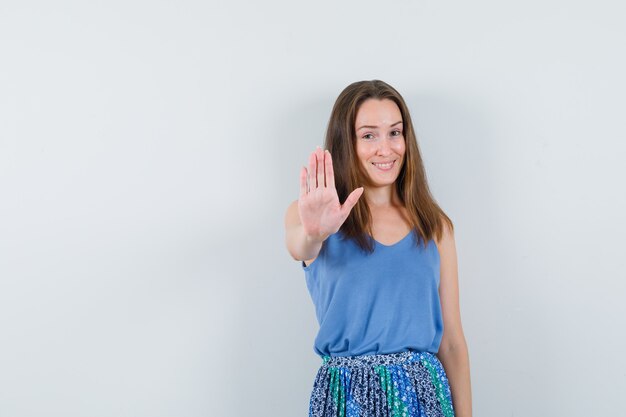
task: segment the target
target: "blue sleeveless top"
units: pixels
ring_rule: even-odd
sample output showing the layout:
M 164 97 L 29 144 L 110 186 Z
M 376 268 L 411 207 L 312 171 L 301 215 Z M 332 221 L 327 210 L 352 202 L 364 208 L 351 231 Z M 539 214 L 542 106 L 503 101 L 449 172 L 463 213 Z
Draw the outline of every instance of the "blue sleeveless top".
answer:
M 370 254 L 360 249 L 354 240 L 345 238 L 340 231 L 327 238 L 317 258 L 308 267 L 302 263 L 309 292 L 315 306 L 316 315 L 320 327 L 314 343 L 314 351 L 321 356 L 351 356 L 369 354 L 383 354 L 413 350 L 437 353 L 443 332 L 443 321 L 439 296 L 440 264 L 439 252 L 433 239 L 425 246 L 421 243 L 417 247 L 415 234 L 412 230 L 405 238 L 389 247 L 374 240 L 374 252 Z

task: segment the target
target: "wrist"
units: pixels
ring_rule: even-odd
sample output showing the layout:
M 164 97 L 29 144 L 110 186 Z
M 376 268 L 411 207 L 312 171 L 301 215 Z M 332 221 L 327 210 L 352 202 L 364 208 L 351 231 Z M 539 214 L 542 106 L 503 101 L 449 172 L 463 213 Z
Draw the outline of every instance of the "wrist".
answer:
M 317 244 L 321 244 L 328 238 L 329 234 L 325 233 L 326 234 L 316 234 L 318 235 L 310 234 L 305 234 L 305 238 L 308 244 L 312 244 L 313 245 Z

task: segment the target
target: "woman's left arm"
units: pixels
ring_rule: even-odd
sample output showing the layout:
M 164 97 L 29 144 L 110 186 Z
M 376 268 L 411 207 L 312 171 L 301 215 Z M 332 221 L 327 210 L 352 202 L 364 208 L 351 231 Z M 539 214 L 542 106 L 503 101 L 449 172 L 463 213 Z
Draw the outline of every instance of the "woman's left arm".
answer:
M 437 244 L 440 256 L 440 281 L 439 292 L 443 316 L 444 328 L 441 342 L 437 356 L 441 362 L 447 375 L 451 391 L 455 417 L 472 417 L 472 406 L 469 359 L 468 350 L 462 327 L 459 302 L 459 292 L 457 258 L 454 236 L 453 232 L 444 221 L 444 231 L 441 239 Z

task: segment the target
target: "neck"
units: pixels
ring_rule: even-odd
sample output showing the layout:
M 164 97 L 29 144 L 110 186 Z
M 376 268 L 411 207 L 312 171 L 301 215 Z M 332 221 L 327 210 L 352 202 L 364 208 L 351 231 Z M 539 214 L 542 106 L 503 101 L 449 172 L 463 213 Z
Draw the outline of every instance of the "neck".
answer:
M 366 187 L 364 191 L 364 195 L 369 206 L 374 207 L 387 207 L 400 205 L 400 199 L 396 189 L 395 184 L 381 187 Z

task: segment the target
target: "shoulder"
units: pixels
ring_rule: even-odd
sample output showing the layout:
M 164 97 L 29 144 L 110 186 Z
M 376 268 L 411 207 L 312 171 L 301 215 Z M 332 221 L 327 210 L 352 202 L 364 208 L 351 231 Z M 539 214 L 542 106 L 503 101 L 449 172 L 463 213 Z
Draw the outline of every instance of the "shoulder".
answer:
M 441 256 L 442 255 L 450 254 L 454 254 L 455 250 L 455 244 L 454 227 L 450 219 L 443 215 L 442 214 L 441 218 L 441 226 L 440 233 L 435 233 L 434 239 Z

